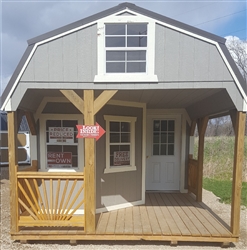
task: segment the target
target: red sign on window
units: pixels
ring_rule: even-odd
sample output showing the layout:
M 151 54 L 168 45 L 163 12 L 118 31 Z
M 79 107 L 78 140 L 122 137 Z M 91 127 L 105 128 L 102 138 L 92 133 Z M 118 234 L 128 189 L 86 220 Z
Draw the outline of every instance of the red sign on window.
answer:
M 77 138 L 95 138 L 97 142 L 97 140 L 105 133 L 105 131 L 97 122 L 96 125 L 76 125 L 78 130 L 78 133 Z
M 47 152 L 47 164 L 48 168 L 71 168 L 72 166 L 72 153 L 70 152 Z

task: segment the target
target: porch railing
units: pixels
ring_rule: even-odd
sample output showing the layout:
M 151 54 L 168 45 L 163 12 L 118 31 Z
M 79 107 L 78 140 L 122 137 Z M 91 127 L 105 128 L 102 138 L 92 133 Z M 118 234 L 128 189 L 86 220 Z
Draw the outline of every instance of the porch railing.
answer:
M 37 226 L 46 226 L 50 227 L 55 226 L 60 226 L 84 227 L 85 224 L 83 212 L 84 206 L 84 173 L 74 173 L 54 172 L 30 172 L 26 171 L 24 172 L 17 172 L 18 203 L 19 207 L 19 217 L 18 226 L 34 227 Z
M 198 164 L 198 160 L 197 160 L 190 158 L 189 159 L 189 163 L 188 180 L 188 190 L 196 195 L 197 193 L 197 180 Z

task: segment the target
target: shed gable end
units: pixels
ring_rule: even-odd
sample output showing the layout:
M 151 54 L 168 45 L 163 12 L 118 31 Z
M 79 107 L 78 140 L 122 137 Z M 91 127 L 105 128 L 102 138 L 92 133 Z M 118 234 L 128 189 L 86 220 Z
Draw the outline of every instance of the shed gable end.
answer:
M 179 82 L 194 81 L 198 82 L 232 81 L 233 79 L 220 55 L 220 54 L 215 45 L 206 42 L 177 31 L 168 28 L 160 25 L 156 24 L 155 41 L 155 72 L 158 76 L 159 82 L 172 82 L 170 81 Z
M 92 82 L 97 70 L 97 29 L 96 25 L 94 25 L 51 41 L 38 46 L 23 75 L 20 81 L 31 82 L 81 82 Z

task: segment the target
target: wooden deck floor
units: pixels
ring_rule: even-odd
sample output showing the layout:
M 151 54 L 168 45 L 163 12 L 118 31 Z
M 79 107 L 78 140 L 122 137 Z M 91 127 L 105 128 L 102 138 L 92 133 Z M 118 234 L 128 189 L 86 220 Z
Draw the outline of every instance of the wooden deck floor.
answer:
M 231 238 L 232 236 L 231 232 L 216 219 L 214 215 L 210 212 L 204 204 L 196 202 L 190 195 L 186 194 L 146 193 L 146 204 L 141 206 L 137 206 L 101 214 L 96 230 L 96 234 L 103 235 L 133 235 L 156 236 L 170 236 L 168 238 L 172 236 L 177 236 L 186 239 L 195 237 L 199 239 L 204 237 L 209 238 Z
M 205 204 L 196 202 L 189 194 L 165 193 L 146 193 L 146 204 L 117 210 L 100 214 L 98 220 L 95 234 L 91 235 L 85 234 L 82 230 L 76 229 L 52 229 L 43 231 L 39 229 L 37 231 L 33 229 L 30 232 L 28 229 L 22 230 L 17 234 L 11 236 L 14 239 L 23 239 L 24 234 L 27 239 L 44 239 L 53 240 L 57 239 L 72 240 L 152 240 L 175 241 L 222 242 L 236 242 L 237 238 L 232 236 L 229 230 Z

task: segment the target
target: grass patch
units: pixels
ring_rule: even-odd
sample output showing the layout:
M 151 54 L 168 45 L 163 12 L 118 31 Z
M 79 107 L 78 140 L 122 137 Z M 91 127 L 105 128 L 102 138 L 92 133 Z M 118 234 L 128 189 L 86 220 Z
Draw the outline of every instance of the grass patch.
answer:
M 203 183 L 203 188 L 207 190 L 212 191 L 215 195 L 221 199 L 221 202 L 228 204 L 232 203 L 231 202 L 232 188 L 232 181 L 226 180 L 221 180 L 206 178 L 204 178 Z M 241 201 L 241 205 L 243 205 L 247 207 L 247 183 L 245 182 L 242 183 Z
M 218 137 L 205 137 L 204 152 L 204 158 L 203 177 L 210 178 L 220 180 L 231 180 L 233 171 L 234 151 L 235 136 L 220 136 Z M 244 145 L 243 173 L 242 179 L 246 182 L 247 180 L 247 136 L 245 136 Z M 194 154 L 194 158 L 197 159 L 198 147 L 198 137 L 196 137 L 195 140 Z

